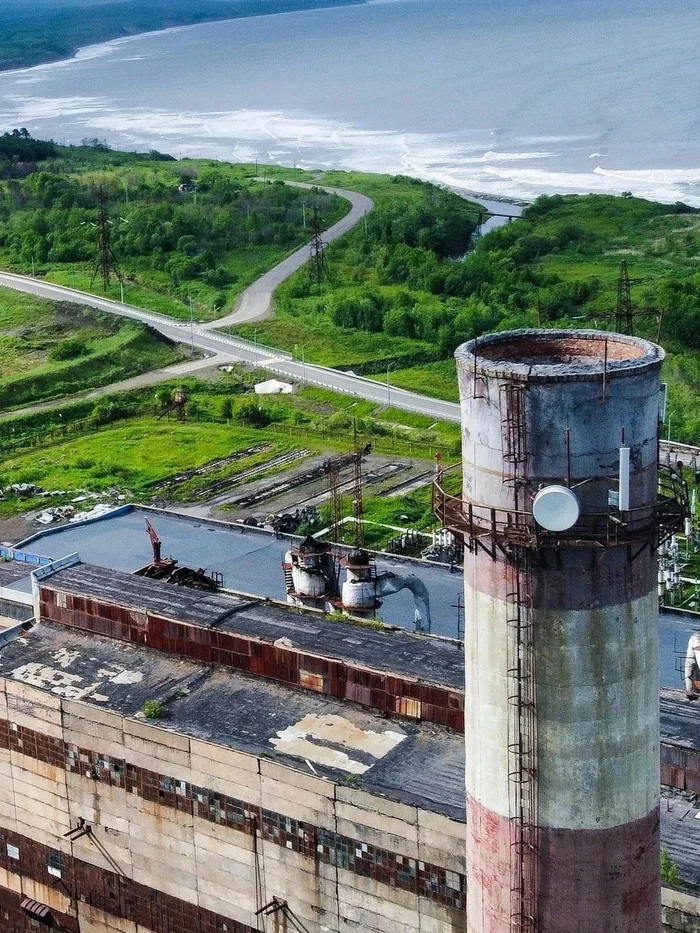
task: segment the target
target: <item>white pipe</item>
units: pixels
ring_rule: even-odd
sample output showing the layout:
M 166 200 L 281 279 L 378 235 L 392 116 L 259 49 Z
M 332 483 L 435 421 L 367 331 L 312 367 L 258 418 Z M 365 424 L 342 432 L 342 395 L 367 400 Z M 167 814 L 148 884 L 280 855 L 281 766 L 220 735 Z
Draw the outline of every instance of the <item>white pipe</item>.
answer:
M 621 447 L 619 453 L 619 511 L 626 512 L 630 510 L 630 447 Z

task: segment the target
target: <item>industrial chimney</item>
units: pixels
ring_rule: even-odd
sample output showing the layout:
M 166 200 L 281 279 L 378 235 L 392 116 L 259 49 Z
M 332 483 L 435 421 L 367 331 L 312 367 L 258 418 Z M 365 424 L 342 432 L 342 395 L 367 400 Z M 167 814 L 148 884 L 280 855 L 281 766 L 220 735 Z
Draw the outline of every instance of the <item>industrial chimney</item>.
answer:
M 669 470 L 659 495 L 658 432 L 662 349 L 646 341 L 613 333 L 539 330 L 501 333 L 464 344 L 457 351 L 463 434 L 463 498 L 453 500 L 437 487 L 437 507 L 445 524 L 465 538 L 467 863 L 468 931 L 478 933 L 657 933 L 660 929 L 659 782 L 659 692 L 657 658 L 657 546 L 683 524 L 685 504 L 683 481 Z

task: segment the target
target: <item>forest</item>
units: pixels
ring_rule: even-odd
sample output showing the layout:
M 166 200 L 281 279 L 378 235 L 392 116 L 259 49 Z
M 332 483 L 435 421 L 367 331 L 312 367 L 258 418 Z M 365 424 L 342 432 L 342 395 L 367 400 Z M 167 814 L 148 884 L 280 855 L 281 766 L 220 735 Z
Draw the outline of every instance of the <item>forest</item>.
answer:
M 349 209 L 346 201 L 318 190 L 304 191 L 279 183 L 263 184 L 246 171 L 209 160 L 182 164 L 161 153 L 117 155 L 95 141 L 86 146 L 67 148 L 33 140 L 21 130 L 0 138 L 0 178 L 4 152 L 9 169 L 0 183 L 0 260 L 5 267 L 44 274 L 68 272 L 70 284 L 89 288 L 95 254 L 100 200 L 106 203 L 111 251 L 127 285 L 182 302 L 191 296 L 200 317 L 215 317 L 255 275 L 307 239 L 315 216 L 325 226 L 340 218 Z M 185 310 L 173 303 L 154 309 L 184 316 Z

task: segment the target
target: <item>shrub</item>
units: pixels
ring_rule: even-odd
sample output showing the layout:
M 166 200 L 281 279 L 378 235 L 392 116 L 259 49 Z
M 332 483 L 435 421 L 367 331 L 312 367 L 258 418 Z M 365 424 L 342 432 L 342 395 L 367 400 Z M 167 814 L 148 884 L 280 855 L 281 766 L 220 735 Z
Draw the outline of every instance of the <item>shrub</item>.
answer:
M 680 872 L 677 864 L 673 862 L 667 850 L 664 848 L 661 852 L 661 877 L 663 882 L 667 884 L 676 885 L 681 884 Z
M 165 703 L 159 700 L 148 700 L 144 702 L 142 709 L 143 716 L 147 719 L 153 719 L 162 718 L 166 711 Z
M 67 338 L 55 346 L 49 353 L 49 359 L 52 361 L 63 361 L 77 358 L 87 353 L 88 349 L 86 342 L 78 338 Z
M 270 423 L 270 418 L 267 411 L 263 408 L 255 398 L 247 397 L 238 401 L 235 411 L 237 420 L 255 427 L 264 427 Z

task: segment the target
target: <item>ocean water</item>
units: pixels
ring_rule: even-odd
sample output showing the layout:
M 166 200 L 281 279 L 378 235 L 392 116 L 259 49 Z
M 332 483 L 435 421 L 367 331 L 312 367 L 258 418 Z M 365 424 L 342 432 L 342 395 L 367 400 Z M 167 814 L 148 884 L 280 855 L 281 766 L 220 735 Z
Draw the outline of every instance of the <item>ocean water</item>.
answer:
M 379 0 L 365 5 L 237 20 L 156 33 L 91 47 L 70 61 L 0 75 L 0 129 L 25 125 L 33 134 L 70 142 L 97 136 L 115 147 L 160 149 L 178 155 L 266 161 L 305 167 L 337 167 L 415 175 L 457 188 L 512 198 L 531 199 L 543 192 L 632 192 L 638 196 L 700 204 L 700 5 L 689 0 Z

